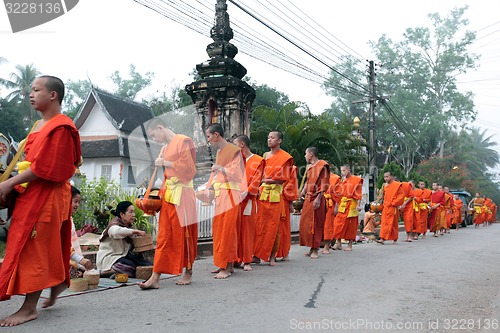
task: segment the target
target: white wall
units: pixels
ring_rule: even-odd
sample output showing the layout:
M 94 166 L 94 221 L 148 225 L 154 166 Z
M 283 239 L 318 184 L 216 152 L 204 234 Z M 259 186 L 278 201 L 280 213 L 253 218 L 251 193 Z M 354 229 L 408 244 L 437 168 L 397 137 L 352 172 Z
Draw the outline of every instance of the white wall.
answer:
M 89 136 L 112 135 L 120 135 L 120 131 L 116 129 L 109 119 L 105 115 L 102 111 L 98 104 L 96 103 L 93 108 L 88 117 L 84 123 L 79 130 L 81 136 Z

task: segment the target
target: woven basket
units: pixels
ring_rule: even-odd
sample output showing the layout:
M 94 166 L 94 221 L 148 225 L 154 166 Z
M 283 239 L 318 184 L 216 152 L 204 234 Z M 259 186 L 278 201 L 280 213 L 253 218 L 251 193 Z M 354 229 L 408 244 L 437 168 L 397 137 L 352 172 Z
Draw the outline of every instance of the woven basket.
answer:
M 144 236 L 132 238 L 133 242 L 134 250 L 136 252 L 143 252 L 151 250 L 155 249 L 154 248 L 152 235 L 146 234 Z
M 83 278 L 88 281 L 89 286 L 89 290 L 91 285 L 98 285 L 99 281 L 99 272 L 96 270 L 88 270 L 90 271 L 85 271 L 83 275 Z
M 98 288 L 98 284 L 89 284 L 88 286 L 88 290 L 98 289 L 96 288 Z
M 71 290 L 69 291 L 77 292 L 84 291 L 88 290 L 88 281 L 85 279 L 81 278 L 77 278 L 75 279 L 71 279 L 69 289 Z
M 146 280 L 150 278 L 153 272 L 153 266 L 137 266 L 136 269 L 136 277 L 137 279 Z

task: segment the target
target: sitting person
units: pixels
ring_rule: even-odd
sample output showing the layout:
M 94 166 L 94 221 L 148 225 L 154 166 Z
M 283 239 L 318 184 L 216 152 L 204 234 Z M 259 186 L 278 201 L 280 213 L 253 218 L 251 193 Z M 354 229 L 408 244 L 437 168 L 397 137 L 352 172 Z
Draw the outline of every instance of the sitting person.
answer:
M 375 228 L 379 226 L 381 223 L 380 218 L 380 214 L 376 213 L 370 208 L 368 210 L 365 208 L 364 224 L 364 228 L 363 229 L 362 234 L 367 235 L 377 235 L 376 231 L 375 233 Z
M 100 238 L 100 244 L 97 256 L 96 265 L 101 277 L 111 277 L 116 273 L 123 273 L 133 278 L 135 275 L 137 266 L 151 266 L 152 263 L 143 259 L 142 255 L 133 252 L 132 236 L 136 235 L 141 236 L 145 235 L 144 231 L 132 228 L 135 218 L 135 209 L 132 203 L 128 201 L 122 201 L 111 212 L 115 217 L 110 220 L 107 227 L 103 232 Z
M 71 278 L 80 277 L 82 276 L 84 271 L 92 268 L 92 262 L 88 259 L 84 258 L 80 246 L 78 239 L 74 222 L 72 216 L 70 219 L 72 224 L 71 233 L 71 241 L 72 245 L 70 261 L 70 274 Z M 81 193 L 75 186 L 71 186 L 72 201 L 71 202 L 71 215 L 73 216 L 76 212 L 79 207 L 81 198 Z

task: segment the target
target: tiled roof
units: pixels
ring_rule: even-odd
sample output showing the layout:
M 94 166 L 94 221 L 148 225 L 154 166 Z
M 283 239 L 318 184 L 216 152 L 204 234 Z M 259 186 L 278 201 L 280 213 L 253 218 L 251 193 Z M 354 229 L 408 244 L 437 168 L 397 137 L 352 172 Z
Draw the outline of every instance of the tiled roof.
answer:
M 87 158 L 110 157 L 129 157 L 128 140 L 121 137 L 116 139 L 102 140 L 93 140 L 89 141 L 83 140 L 81 141 L 82 153 L 83 159 Z

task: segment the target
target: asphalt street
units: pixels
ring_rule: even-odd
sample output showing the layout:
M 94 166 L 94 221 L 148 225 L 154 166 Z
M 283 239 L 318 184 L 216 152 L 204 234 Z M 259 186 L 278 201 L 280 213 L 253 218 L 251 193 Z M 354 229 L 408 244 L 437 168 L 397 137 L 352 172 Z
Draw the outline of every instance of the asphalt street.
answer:
M 500 316 L 500 264 L 500 224 L 475 229 L 470 226 L 437 238 L 431 237 L 409 243 L 402 242 L 405 233 L 400 233 L 400 240 L 397 245 L 372 243 L 355 244 L 352 252 L 334 251 L 314 261 L 305 256 L 306 248 L 293 244 L 288 262 L 280 262 L 274 267 L 265 264 L 253 266 L 253 271 L 247 273 L 238 268 L 228 280 L 215 280 L 210 272 L 213 267 L 212 257 L 203 257 L 195 262 L 193 282 L 190 286 L 175 286 L 175 278 L 161 281 L 160 290 L 141 291 L 136 285 L 58 299 L 55 307 L 39 310 L 39 319 L 14 328 L 0 328 L 0 331 L 13 332 L 257 332 L 335 331 L 340 332 L 498 332 Z M 0 317 L 4 317 L 17 310 L 24 298 L 17 296 L 9 301 L 0 303 Z

